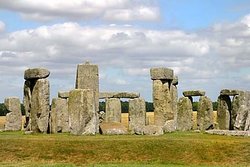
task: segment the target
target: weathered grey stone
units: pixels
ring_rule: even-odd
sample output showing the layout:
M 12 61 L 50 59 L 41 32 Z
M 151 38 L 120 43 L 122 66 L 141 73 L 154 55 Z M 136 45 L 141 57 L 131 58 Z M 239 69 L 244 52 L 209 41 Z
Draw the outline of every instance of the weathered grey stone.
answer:
M 250 92 L 246 92 L 248 91 L 244 92 L 243 94 L 243 91 L 240 95 L 236 96 L 238 97 L 237 100 L 238 105 L 235 107 L 238 107 L 237 114 L 236 119 L 234 125 L 234 129 L 239 130 L 244 130 L 245 128 L 248 115 L 250 108 Z
M 76 90 L 71 90 L 69 93 L 68 105 L 69 115 L 70 133 L 76 135 L 94 135 L 96 132 L 97 121 L 95 109 L 94 104 L 95 106 L 94 96 L 93 91 L 90 89 L 74 89 Z
M 154 115 L 155 125 L 160 126 L 164 126 L 164 125 L 166 121 L 174 119 L 174 115 L 172 101 L 172 97 L 170 88 L 171 88 L 170 82 L 166 81 L 157 80 L 153 80 L 153 97 L 154 111 Z
M 245 104 L 243 104 L 243 99 L 244 99 L 243 95 L 236 95 L 233 97 L 232 104 L 231 115 L 230 128 L 229 128 L 230 130 L 234 129 L 238 129 L 234 127 L 235 125 L 237 115 L 238 113 L 238 119 L 240 118 L 239 115 L 240 114 L 242 109 L 244 109 L 240 106 Z M 241 128 L 244 129 L 244 127 Z M 237 125 L 236 126 L 237 128 Z
M 29 69 L 25 70 L 24 74 L 24 78 L 25 80 L 40 79 L 47 78 L 50 74 L 50 73 L 47 69 L 41 68 L 32 68 L 34 69 Z
M 249 131 L 250 133 L 250 111 L 248 111 L 248 115 L 246 121 L 244 131 Z
M 50 98 L 49 85 L 49 81 L 46 79 L 38 79 L 35 83 L 35 84 L 32 91 L 31 99 L 30 118 L 30 130 L 35 132 L 39 132 L 46 133 L 48 129 L 49 116 L 50 106 L 50 101 L 49 96 Z
M 128 134 L 128 130 L 127 129 L 123 124 L 116 122 L 104 122 L 100 124 L 100 133 L 104 135 L 123 135 Z
M 163 135 L 164 134 L 163 130 L 161 126 L 152 125 L 148 125 L 144 127 L 143 132 L 144 135 L 154 135 L 158 136 L 159 135 Z
M 99 133 L 99 120 L 98 116 L 99 108 L 99 77 L 98 66 L 96 65 L 91 64 L 88 62 L 84 63 L 86 64 L 80 64 L 77 66 L 76 83 L 75 88 L 78 89 L 92 89 L 92 90 L 94 94 L 94 98 L 95 106 L 94 104 L 95 112 L 96 117 L 95 115 L 97 125 L 96 128 L 96 133 Z
M 177 86 L 175 85 L 171 85 L 170 91 L 172 96 L 172 108 L 174 115 L 174 123 L 176 128 L 177 124 L 177 114 L 178 110 L 177 112 L 178 108 L 177 110 L 178 97 L 178 93 Z
M 32 131 L 25 131 L 24 134 L 26 135 L 30 135 L 35 133 Z
M 51 131 L 52 133 L 63 132 L 69 132 L 69 119 L 68 108 L 68 104 L 67 99 L 58 98 L 54 98 L 53 100 L 52 98 L 51 113 Z
M 99 95 L 99 99 L 114 98 L 139 98 L 140 96 L 140 94 L 139 93 L 127 92 L 100 92 Z
M 192 115 L 193 113 L 192 108 L 192 104 L 191 100 L 187 97 L 183 97 L 179 99 L 178 103 L 177 122 L 177 130 L 182 131 L 187 131 L 192 129 L 193 122 L 192 121 Z
M 173 80 L 174 78 L 174 73 L 172 69 L 166 68 L 151 68 L 150 71 L 151 79 L 154 80 Z
M 205 96 L 205 91 L 197 90 L 193 90 L 189 91 L 184 91 L 183 94 L 185 97 L 194 96 Z
M 234 90 L 224 89 L 222 91 L 221 89 L 220 95 L 224 95 L 231 96 L 239 95 L 241 91 L 237 90 Z
M 166 121 L 166 122 L 163 127 L 164 128 L 162 128 L 165 133 L 174 132 L 176 129 L 176 124 L 175 120 L 170 120 Z
M 10 111 L 6 116 L 5 130 L 10 131 L 16 131 L 21 130 L 22 122 L 22 116 L 21 111 L 20 100 L 16 97 L 10 97 L 5 99 L 4 104 L 7 110 Z
M 212 101 L 206 96 L 201 96 L 199 100 L 197 112 L 197 123 L 198 129 L 202 131 L 212 129 L 213 127 L 213 108 Z
M 217 116 L 217 120 L 219 129 L 224 130 L 229 130 L 230 128 L 230 121 L 231 105 L 231 101 L 229 96 L 227 95 L 220 95 L 218 98 Z
M 174 76 L 172 83 L 172 84 L 176 86 L 177 84 L 178 86 L 178 76 Z
M 26 131 L 30 130 L 30 118 L 31 102 L 31 90 L 34 86 L 34 83 L 36 82 L 32 81 L 34 82 L 30 81 L 25 81 L 24 84 L 24 91 L 23 89 L 24 94 L 23 99 L 23 103 L 25 111 L 25 123 L 24 127 Z
M 129 129 L 133 135 L 134 132 L 135 134 L 135 130 L 137 131 L 141 131 L 138 129 L 143 129 L 146 123 L 146 109 L 145 100 L 140 98 L 136 98 L 134 99 L 130 99 L 129 102 Z
M 58 94 L 59 99 L 60 98 L 64 98 L 65 99 L 69 98 L 69 91 L 59 91 Z
M 121 122 L 121 103 L 119 98 L 110 98 L 106 99 L 106 104 L 105 109 L 106 107 L 105 112 L 106 110 L 105 117 L 105 122 Z

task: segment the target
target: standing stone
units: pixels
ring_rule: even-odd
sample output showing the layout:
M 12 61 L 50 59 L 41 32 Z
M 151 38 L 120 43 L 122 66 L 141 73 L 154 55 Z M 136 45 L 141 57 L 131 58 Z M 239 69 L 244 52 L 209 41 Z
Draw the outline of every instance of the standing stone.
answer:
M 236 118 L 238 114 L 238 118 L 239 120 L 240 109 L 243 102 L 243 96 L 241 95 L 236 95 L 233 97 L 232 104 L 231 116 L 230 129 L 238 129 L 233 126 L 237 126 L 236 127 L 238 126 L 234 123 L 236 123 Z M 244 130 L 244 127 L 243 128 Z
M 217 120 L 219 129 L 224 130 L 229 130 L 230 128 L 230 121 L 231 105 L 231 101 L 229 96 L 227 95 L 220 95 L 218 98 L 217 116 Z
M 38 79 L 36 82 L 32 91 L 31 101 L 30 116 L 30 130 L 35 132 L 39 132 L 46 133 L 48 129 L 49 115 L 50 107 L 50 103 L 49 96 L 50 98 L 49 87 L 49 81 L 46 79 Z
M 248 113 L 245 126 L 244 131 L 250 131 L 250 110 L 248 110 Z
M 99 130 L 99 121 L 98 117 L 99 107 L 99 79 L 98 66 L 96 65 L 89 64 L 89 62 L 84 63 L 86 64 L 80 64 L 77 66 L 76 83 L 75 88 L 78 89 L 92 89 L 92 90 L 94 94 L 94 101 L 95 103 L 94 108 L 95 106 L 96 121 L 97 125 L 96 126 L 96 131 L 98 134 Z
M 105 118 L 105 122 L 121 122 L 121 103 L 119 98 L 110 98 L 106 99 L 106 103 L 105 112 L 106 110 Z
M 171 85 L 171 81 L 169 81 L 153 80 L 153 97 L 154 109 L 154 113 L 155 125 L 160 126 L 164 126 L 165 122 L 169 120 L 173 120 L 174 119 L 174 115 L 172 101 L 172 96 L 170 90 Z
M 59 98 L 55 98 L 52 100 L 51 111 L 51 131 L 52 133 L 63 132 L 69 132 L 69 119 L 68 108 L 68 104 L 67 99 Z
M 171 92 L 172 96 L 172 108 L 174 115 L 174 125 L 176 128 L 177 124 L 177 111 L 178 113 L 177 109 L 178 110 L 177 106 L 178 102 L 178 93 L 177 86 L 173 84 L 176 83 L 178 83 L 178 79 L 177 82 L 175 78 L 175 82 L 174 81 L 172 86 L 171 84 L 171 89 L 170 89 L 172 93 Z
M 24 84 L 24 90 L 23 103 L 25 111 L 25 123 L 24 127 L 26 130 L 30 130 L 30 120 L 29 122 L 30 118 L 31 102 L 31 89 L 33 89 L 33 86 L 31 81 L 25 81 Z
M 129 102 L 129 129 L 133 135 L 136 131 L 142 131 L 144 126 L 146 125 L 146 109 L 145 100 L 141 98 L 137 98 L 133 99 L 130 99 Z
M 204 131 L 204 130 L 208 130 L 212 128 L 213 128 L 213 108 L 212 101 L 206 96 L 201 96 L 199 100 L 197 112 L 197 123 L 198 129 Z
M 16 131 L 21 130 L 22 124 L 22 116 L 21 111 L 20 100 L 16 97 L 5 98 L 4 104 L 7 110 L 11 112 L 7 113 L 6 117 L 5 130 L 8 131 Z
M 69 112 L 70 132 L 71 134 L 80 135 L 94 135 L 96 132 L 96 122 L 97 120 L 95 112 L 95 104 L 93 91 L 90 89 L 77 89 L 70 91 L 69 96 L 68 106 Z
M 234 100 L 237 102 L 233 102 L 237 104 L 237 106 L 235 105 L 236 107 L 234 108 L 238 107 L 237 114 L 236 119 L 234 125 L 234 129 L 239 130 L 244 130 L 245 128 L 246 123 L 248 115 L 250 108 L 249 99 L 250 101 L 250 93 L 248 92 L 244 92 L 239 95 L 237 99 Z
M 177 121 L 177 130 L 182 131 L 187 131 L 192 129 L 192 124 L 193 126 L 192 119 L 192 115 L 193 113 L 192 108 L 192 104 L 191 100 L 187 97 L 182 97 L 181 99 L 180 97 L 178 104 Z

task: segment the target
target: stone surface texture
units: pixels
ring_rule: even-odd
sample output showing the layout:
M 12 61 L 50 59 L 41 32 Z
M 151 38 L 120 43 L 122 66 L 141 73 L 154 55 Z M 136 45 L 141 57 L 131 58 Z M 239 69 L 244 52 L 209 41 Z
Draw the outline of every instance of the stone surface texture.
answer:
M 59 99 L 60 98 L 64 98 L 65 99 L 69 98 L 69 91 L 59 91 L 58 94 Z
M 121 103 L 119 98 L 110 98 L 106 99 L 106 104 L 105 109 L 106 107 L 105 112 L 106 110 L 105 117 L 105 122 L 121 122 Z
M 22 126 L 22 118 L 21 109 L 20 100 L 16 97 L 9 97 L 4 100 L 4 104 L 7 110 L 11 112 L 7 113 L 6 117 L 5 130 L 8 131 L 16 131 L 21 130 Z
M 163 127 L 164 128 L 162 128 L 164 133 L 167 133 L 176 131 L 176 124 L 175 120 L 170 120 L 166 121 L 166 122 Z
M 221 130 L 229 130 L 230 128 L 230 120 L 231 106 L 232 106 L 230 97 L 226 95 L 219 95 L 217 103 L 218 101 L 217 114 L 217 118 L 218 128 Z
M 197 90 L 192 90 L 190 91 L 185 91 L 183 92 L 183 96 L 187 97 L 192 96 L 205 96 L 205 91 Z
M 40 79 L 47 78 L 50 74 L 50 73 L 47 69 L 41 68 L 32 68 L 34 69 L 29 69 L 25 70 L 24 75 L 24 79 L 27 80 L 36 79 Z
M 104 122 L 100 124 L 100 133 L 104 135 L 123 135 L 128 134 L 128 130 L 127 129 L 123 124 L 116 122 Z
M 173 120 L 174 118 L 174 114 L 172 102 L 171 85 L 171 81 L 153 80 L 153 97 L 154 111 L 154 115 L 155 125 L 160 126 L 164 126 L 165 122 L 169 120 Z
M 69 118 L 68 107 L 68 103 L 67 99 L 59 98 L 54 98 L 53 100 L 52 98 L 51 113 L 51 127 L 50 125 L 51 131 L 52 133 L 63 132 L 69 132 Z
M 162 126 L 150 125 L 148 125 L 144 127 L 143 132 L 144 135 L 157 135 L 155 136 L 163 135 L 164 134 Z
M 224 90 L 221 90 L 220 95 L 234 96 L 238 95 L 242 92 L 238 90 L 222 89 Z
M 212 127 L 213 129 L 213 108 L 212 101 L 206 96 L 201 96 L 198 103 L 197 116 L 197 123 L 198 129 L 202 131 L 211 129 Z
M 96 134 L 96 125 L 97 125 L 96 121 L 97 121 L 95 109 L 95 103 L 93 91 L 90 89 L 76 89 L 70 91 L 69 96 L 68 103 L 69 117 L 70 133 L 76 135 L 92 135 Z
M 192 118 L 193 112 L 192 108 L 192 104 L 191 100 L 187 97 L 183 97 L 179 99 L 177 107 L 178 108 L 177 117 L 177 130 L 182 131 L 186 131 L 191 130 L 193 125 Z
M 139 93 L 127 92 L 100 92 L 99 95 L 99 99 L 114 98 L 139 98 L 140 96 L 140 94 Z
M 46 79 L 38 79 L 35 83 L 35 84 L 32 91 L 31 99 L 30 118 L 30 130 L 34 132 L 38 132 L 47 133 L 48 129 L 49 118 L 50 106 L 50 98 L 49 85 L 49 81 Z
M 143 129 L 143 128 L 146 124 L 146 107 L 145 100 L 141 98 L 137 98 L 133 99 L 130 99 L 129 102 L 129 130 L 130 130 L 132 134 L 136 132 L 134 131 L 139 131 L 139 129 Z
M 151 68 L 150 71 L 151 79 L 154 80 L 173 80 L 174 78 L 174 73 L 172 69 L 166 68 Z

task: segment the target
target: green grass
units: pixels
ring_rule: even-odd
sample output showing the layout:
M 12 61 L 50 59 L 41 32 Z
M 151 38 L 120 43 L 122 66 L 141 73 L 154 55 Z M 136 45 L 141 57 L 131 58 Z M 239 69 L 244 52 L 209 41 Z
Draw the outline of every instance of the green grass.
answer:
M 93 136 L 75 136 L 68 134 L 57 134 L 49 135 L 43 134 L 29 135 L 25 135 L 21 132 L 2 132 L 0 135 L 0 166 L 44 166 L 48 167 L 79 166 L 95 166 L 99 167 L 114 166 L 128 166 L 137 167 L 144 166 L 148 167 L 157 166 L 172 166 L 176 167 L 189 166 L 250 166 L 250 137 L 235 137 L 212 135 L 196 133 L 176 133 L 166 134 L 162 136 L 136 136 L 132 135 L 118 136 L 103 136 L 99 135 Z

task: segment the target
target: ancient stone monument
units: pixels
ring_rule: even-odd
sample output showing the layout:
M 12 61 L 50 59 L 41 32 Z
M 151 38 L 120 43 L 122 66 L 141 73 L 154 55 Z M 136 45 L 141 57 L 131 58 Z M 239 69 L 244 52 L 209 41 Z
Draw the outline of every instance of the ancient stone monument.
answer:
M 121 122 L 121 103 L 119 98 L 107 98 L 106 101 L 105 112 L 106 110 L 105 118 L 105 122 Z
M 178 108 L 177 115 L 177 130 L 182 131 L 186 131 L 191 130 L 193 125 L 192 118 L 193 111 L 192 107 L 192 103 L 189 97 L 183 97 L 179 99 L 177 107 Z
M 23 103 L 25 108 L 26 114 L 26 119 L 25 128 L 26 130 L 30 130 L 34 132 L 38 132 L 47 133 L 48 129 L 49 117 L 49 113 L 50 109 L 49 105 L 50 101 L 49 100 L 50 96 L 49 87 L 49 83 L 48 79 L 45 79 L 49 76 L 50 72 L 46 69 L 40 68 L 34 68 L 32 69 L 27 69 L 24 73 L 24 79 L 26 80 L 24 84 L 24 96 Z
M 129 129 L 131 132 L 133 134 L 137 132 L 141 132 L 144 127 L 146 124 L 146 109 L 145 100 L 141 98 L 136 98 L 134 99 L 130 99 L 129 102 Z
M 20 100 L 16 97 L 10 97 L 5 99 L 4 104 L 7 110 L 11 112 L 7 113 L 6 117 L 5 130 L 8 131 L 16 131 L 21 130 L 22 126 L 22 120 L 21 107 Z
M 174 73 L 172 69 L 164 68 L 151 68 L 150 71 L 151 78 L 153 81 L 153 97 L 154 109 L 154 113 L 155 125 L 163 127 L 168 120 L 174 120 L 173 102 L 173 93 L 172 88 L 173 90 L 173 86 Z
M 198 129 L 203 131 L 205 130 L 212 129 L 214 128 L 213 121 L 213 108 L 212 101 L 206 96 L 201 96 L 199 100 L 197 112 L 197 125 Z
M 93 91 L 90 89 L 74 89 L 76 90 L 71 90 L 69 93 L 68 107 L 69 111 L 69 117 L 70 133 L 76 135 L 92 135 L 96 134 L 96 129 L 97 121 L 95 107 L 95 100 Z
M 96 118 L 96 131 L 98 134 L 99 130 L 99 121 L 98 117 L 99 107 L 99 77 L 98 66 L 96 65 L 90 64 L 89 62 L 85 62 L 85 64 L 80 64 L 77 66 L 76 83 L 75 88 L 78 89 L 90 89 L 93 91 L 94 97 L 94 106 Z

